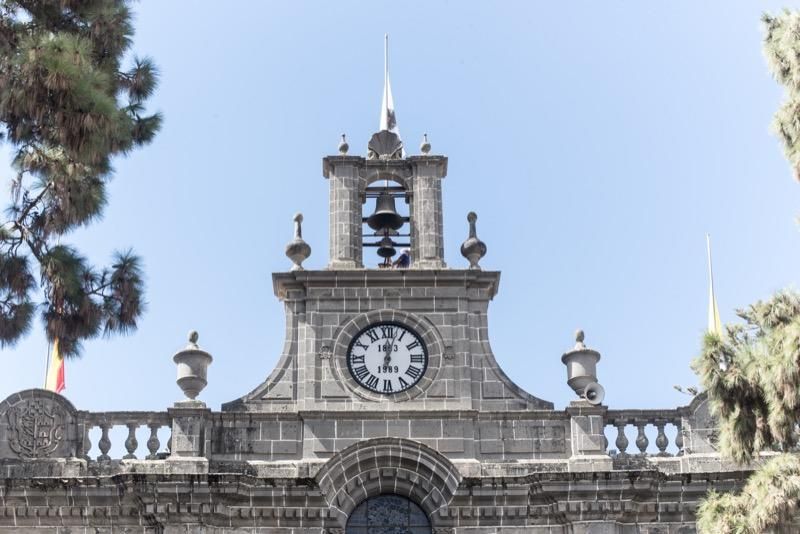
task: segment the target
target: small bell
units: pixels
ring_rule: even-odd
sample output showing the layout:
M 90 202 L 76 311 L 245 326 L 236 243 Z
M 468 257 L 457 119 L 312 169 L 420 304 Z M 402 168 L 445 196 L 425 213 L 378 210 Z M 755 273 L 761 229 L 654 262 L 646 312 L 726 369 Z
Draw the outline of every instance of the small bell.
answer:
M 377 254 L 384 259 L 393 257 L 396 253 L 396 249 L 394 247 L 394 243 L 389 236 L 385 236 L 379 243 Z

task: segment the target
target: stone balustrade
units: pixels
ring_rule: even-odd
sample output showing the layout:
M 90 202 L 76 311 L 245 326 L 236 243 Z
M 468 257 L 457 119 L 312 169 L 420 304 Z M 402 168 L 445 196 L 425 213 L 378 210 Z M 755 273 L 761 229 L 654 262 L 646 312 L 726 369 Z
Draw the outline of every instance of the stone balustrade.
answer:
M 102 412 L 98 413 L 84 412 L 78 412 L 77 417 L 78 425 L 83 431 L 82 449 L 78 455 L 88 460 L 92 460 L 89 455 L 93 445 L 90 438 L 90 432 L 95 428 L 100 428 L 100 438 L 96 444 L 100 453 L 95 460 L 99 462 L 103 462 L 113 460 L 109 454 L 112 448 L 111 431 L 116 427 L 124 427 L 127 433 L 124 442 L 126 454 L 121 458 L 126 460 L 137 459 L 137 450 L 141 447 L 136 435 L 139 428 L 145 428 L 149 430 L 149 436 L 145 442 L 147 454 L 143 455 L 143 459 L 150 460 L 164 459 L 169 453 L 159 452 L 162 448 L 162 443 L 158 435 L 159 429 L 163 427 L 171 428 L 171 418 L 167 412 L 147 412 L 123 411 L 121 412 Z M 169 440 L 166 444 L 166 450 L 170 449 Z
M 183 460 L 189 462 L 212 462 L 324 460 L 361 440 L 373 438 L 404 438 L 442 451 L 452 460 L 511 461 L 566 461 L 572 471 L 613 469 L 617 460 L 666 457 L 695 458 L 716 454 L 715 425 L 704 397 L 696 397 L 689 406 L 656 410 L 615 410 L 581 401 L 574 402 L 563 411 L 549 410 L 520 411 L 510 415 L 504 412 L 361 412 L 348 417 L 313 411 L 296 414 L 213 412 L 199 401 L 182 401 L 162 412 L 127 411 L 95 412 L 76 410 L 66 398 L 43 390 L 28 390 L 14 394 L 0 403 L 0 463 L 44 459 L 80 459 L 104 470 L 142 469 L 133 461 Z
M 612 427 L 611 434 L 617 455 L 621 457 L 636 454 L 643 456 L 650 455 L 664 457 L 684 455 L 683 419 L 687 416 L 682 409 L 664 410 L 642 410 L 632 409 L 630 410 L 608 410 L 605 417 L 606 428 Z M 626 433 L 626 427 L 633 427 L 636 436 L 631 439 L 630 433 Z M 668 432 L 675 436 L 671 443 L 668 436 Z M 652 445 L 659 451 L 654 453 Z M 632 441 L 635 448 L 630 447 Z M 606 443 L 607 449 L 610 444 Z

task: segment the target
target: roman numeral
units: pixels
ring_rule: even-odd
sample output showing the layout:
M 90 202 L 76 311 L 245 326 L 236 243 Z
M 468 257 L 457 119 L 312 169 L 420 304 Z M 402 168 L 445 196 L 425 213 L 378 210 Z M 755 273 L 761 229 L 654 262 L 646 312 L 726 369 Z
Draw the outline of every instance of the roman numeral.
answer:
M 369 374 L 369 372 L 366 366 L 364 365 L 361 366 L 354 369 L 353 370 L 354 373 L 359 380 L 362 380 L 365 376 Z
M 391 380 L 385 379 L 383 382 L 383 391 L 386 392 L 392 392 L 393 390 L 392 384 Z
M 410 362 L 413 363 L 424 363 L 424 355 L 422 354 L 413 354 L 411 355 L 410 356 Z
M 400 336 L 397 341 L 402 341 L 403 338 L 407 332 L 406 330 L 403 330 Z
M 366 333 L 370 340 L 370 342 L 374 342 L 378 340 L 379 336 L 377 332 L 376 333 L 374 329 L 372 330 L 368 330 Z
M 383 338 L 388 339 L 393 339 L 395 335 L 395 327 L 393 326 L 382 326 L 381 328 L 382 336 Z
M 414 341 L 406 346 L 406 347 L 409 351 L 416 347 L 420 346 L 420 344 L 417 340 Z
M 421 374 L 421 369 L 418 368 L 413 366 L 409 366 L 405 373 L 407 375 L 414 379 L 418 378 Z
M 379 381 L 378 377 L 374 376 L 375 375 L 370 375 L 368 379 L 367 379 L 365 383 L 367 387 L 371 389 L 375 389 L 377 386 Z
M 357 340 L 355 344 L 355 346 L 359 347 L 365 350 L 368 350 L 369 346 L 362 343 L 358 340 Z
M 401 377 L 398 377 L 398 380 L 400 384 L 402 389 L 406 389 L 407 388 L 409 384 Z
M 364 364 L 365 362 L 365 355 L 353 355 L 355 354 L 351 355 L 351 363 L 354 364 Z

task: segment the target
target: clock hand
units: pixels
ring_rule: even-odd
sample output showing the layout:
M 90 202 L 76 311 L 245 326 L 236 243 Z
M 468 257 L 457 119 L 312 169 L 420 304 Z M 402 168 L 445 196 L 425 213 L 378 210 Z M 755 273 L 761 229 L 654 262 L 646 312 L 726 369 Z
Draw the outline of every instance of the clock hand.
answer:
M 395 341 L 397 337 L 397 333 L 396 332 L 394 336 L 392 339 L 391 343 L 389 347 L 389 352 L 388 350 L 384 359 L 384 364 L 388 366 L 390 364 L 391 360 L 391 351 L 393 351 Z

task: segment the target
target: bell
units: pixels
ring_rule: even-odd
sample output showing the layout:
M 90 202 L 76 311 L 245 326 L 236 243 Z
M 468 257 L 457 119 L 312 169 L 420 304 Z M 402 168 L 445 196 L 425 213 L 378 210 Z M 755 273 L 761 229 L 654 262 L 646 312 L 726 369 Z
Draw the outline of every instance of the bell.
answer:
M 379 246 L 377 252 L 378 255 L 383 258 L 389 258 L 393 257 L 396 253 L 396 249 L 394 248 L 394 244 L 392 240 L 387 236 L 382 239 L 379 243 Z
M 404 223 L 403 217 L 396 212 L 395 205 L 395 198 L 387 191 L 382 191 L 376 199 L 376 209 L 374 213 L 368 217 L 367 222 L 370 228 L 377 231 L 387 229 L 396 230 L 402 227 Z

